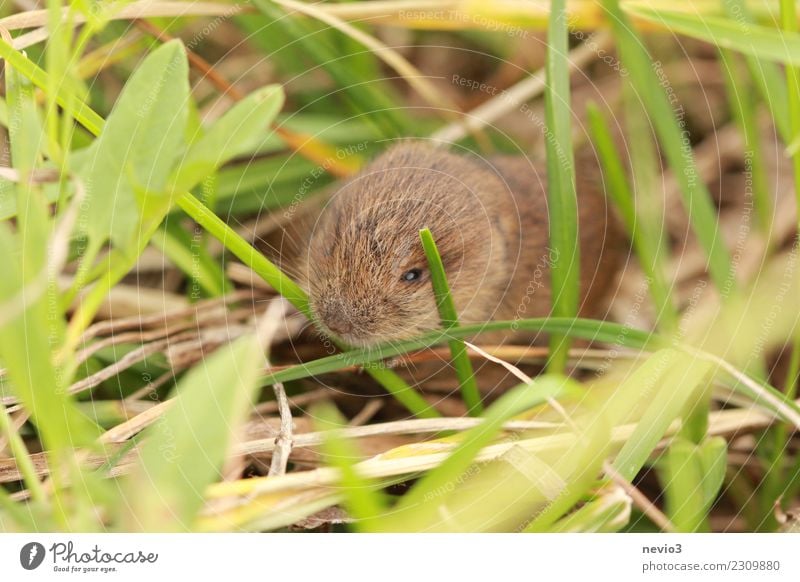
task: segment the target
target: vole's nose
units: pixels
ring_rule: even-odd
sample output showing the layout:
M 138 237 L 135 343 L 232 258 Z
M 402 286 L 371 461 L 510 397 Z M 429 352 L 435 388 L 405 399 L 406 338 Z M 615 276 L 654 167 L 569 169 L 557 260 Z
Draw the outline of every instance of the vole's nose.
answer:
M 346 314 L 340 311 L 338 312 L 328 313 L 324 320 L 325 323 L 330 330 L 339 335 L 347 334 L 353 331 L 354 326 L 351 318 Z
M 351 333 L 356 328 L 350 311 L 340 301 L 330 300 L 320 302 L 317 306 L 317 315 L 322 323 L 331 331 L 337 335 L 341 336 Z

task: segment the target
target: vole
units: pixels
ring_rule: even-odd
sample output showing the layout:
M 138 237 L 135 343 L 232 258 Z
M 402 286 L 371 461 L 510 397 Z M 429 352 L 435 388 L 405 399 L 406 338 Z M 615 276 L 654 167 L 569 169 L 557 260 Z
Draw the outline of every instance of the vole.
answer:
M 354 346 L 364 347 L 413 337 L 441 327 L 427 262 L 419 237 L 419 229 L 429 227 L 439 249 L 461 324 L 478 323 L 496 319 L 514 319 L 547 316 L 551 306 L 549 263 L 557 258 L 549 246 L 545 164 L 521 157 L 501 156 L 485 159 L 410 141 L 391 147 L 335 191 L 314 225 L 305 259 L 306 284 L 314 317 L 323 330 Z M 605 200 L 598 172 L 577 167 L 581 292 L 580 315 L 596 316 L 619 268 L 622 244 L 619 226 Z

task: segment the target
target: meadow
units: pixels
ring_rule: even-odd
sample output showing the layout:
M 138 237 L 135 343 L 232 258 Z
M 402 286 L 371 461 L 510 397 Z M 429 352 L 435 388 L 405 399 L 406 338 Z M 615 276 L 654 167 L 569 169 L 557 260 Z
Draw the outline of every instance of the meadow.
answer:
M 789 0 L 553 0 L 549 2 L 441 0 L 186 2 L 5 1 L 0 6 L 0 157 L 0 532 L 48 531 L 765 532 L 796 530 L 800 499 L 800 327 L 800 274 L 797 263 L 798 204 L 800 200 L 800 44 L 796 3 Z M 390 145 L 405 138 L 426 139 L 482 154 L 509 153 L 547 162 L 551 315 L 461 326 L 432 231 L 420 231 L 442 322 L 440 331 L 368 348 L 354 348 L 317 330 L 307 293 L 284 254 L 298 251 L 303 226 L 337 185 Z M 590 147 L 602 169 L 602 187 L 626 234 L 626 256 L 603 319 L 578 318 L 576 179 L 584 170 L 573 152 Z M 547 339 L 529 345 L 481 341 L 481 332 L 521 330 Z

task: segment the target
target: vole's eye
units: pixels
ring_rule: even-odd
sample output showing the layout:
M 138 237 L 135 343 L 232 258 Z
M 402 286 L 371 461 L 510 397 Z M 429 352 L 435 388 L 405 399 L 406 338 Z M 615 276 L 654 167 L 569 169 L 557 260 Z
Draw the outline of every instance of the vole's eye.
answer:
M 412 269 L 402 274 L 401 280 L 407 282 L 416 281 L 420 279 L 422 275 L 422 269 Z

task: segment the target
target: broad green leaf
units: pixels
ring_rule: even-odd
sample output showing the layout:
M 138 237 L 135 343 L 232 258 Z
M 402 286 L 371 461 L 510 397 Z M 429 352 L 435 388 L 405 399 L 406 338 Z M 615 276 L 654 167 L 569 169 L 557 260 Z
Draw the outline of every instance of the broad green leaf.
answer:
M 46 273 L 47 245 L 47 225 L 45 208 L 33 201 L 26 206 L 20 224 L 26 245 L 21 244 L 5 224 L 0 225 L 0 256 L 5 257 L 3 275 L 0 279 L 0 353 L 13 391 L 30 413 L 46 448 L 54 453 L 57 458 L 73 448 L 88 445 L 100 433 L 85 415 L 80 414 L 66 391 L 69 381 L 62 368 L 55 365 L 52 351 L 63 331 L 63 313 L 53 313 L 59 303 L 47 301 L 50 291 Z
M 110 239 L 121 251 L 132 254 L 138 247 L 136 239 L 140 216 L 135 194 L 136 189 L 152 192 L 163 192 L 184 137 L 184 130 L 187 118 L 187 101 L 189 97 L 188 68 L 184 47 L 178 40 L 165 44 L 148 55 L 127 82 L 91 151 L 80 170 L 87 196 L 79 223 L 91 240 L 90 244 L 97 246 Z
M 254 336 L 248 336 L 222 347 L 211 356 L 194 367 L 178 384 L 174 403 L 161 420 L 146 431 L 138 463 L 124 485 L 130 505 L 125 511 L 125 528 L 146 531 L 171 531 L 190 530 L 203 503 L 206 486 L 218 480 L 231 441 L 235 439 L 254 396 L 259 373 L 264 364 L 262 348 Z
M 688 532 L 709 531 L 707 516 L 723 482 L 727 460 L 727 447 L 725 441 L 719 437 L 708 440 L 698 445 L 681 437 L 676 437 L 658 463 L 659 474 L 665 494 L 668 517 L 679 531 Z
M 176 191 L 190 190 L 207 176 L 230 160 L 250 151 L 258 146 L 269 132 L 268 127 L 282 107 L 284 99 L 282 88 L 277 85 L 270 85 L 254 92 L 236 104 L 227 112 L 209 129 L 207 133 L 192 144 L 181 161 L 172 179 Z

